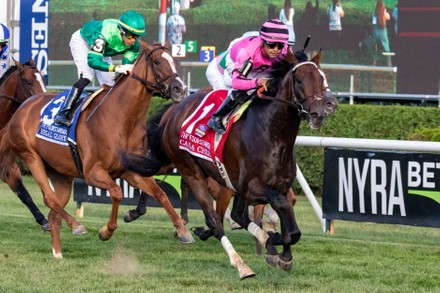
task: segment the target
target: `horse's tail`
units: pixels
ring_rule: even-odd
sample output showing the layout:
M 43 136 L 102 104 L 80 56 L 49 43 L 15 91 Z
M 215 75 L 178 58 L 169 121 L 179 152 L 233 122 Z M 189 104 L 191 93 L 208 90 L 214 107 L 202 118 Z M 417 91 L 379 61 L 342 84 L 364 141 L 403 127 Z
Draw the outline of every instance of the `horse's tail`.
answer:
M 162 137 L 165 124 L 160 122 L 162 117 L 171 104 L 164 106 L 160 111 L 149 119 L 147 125 L 148 149 L 146 154 L 126 153 L 120 155 L 120 160 L 124 169 L 134 172 L 143 176 L 149 177 L 158 174 L 162 167 L 172 164 L 164 151 L 162 143 Z
M 0 179 L 4 180 L 10 176 L 10 166 L 12 166 L 16 161 L 16 156 L 15 154 L 10 147 L 6 134 L 6 131 L 7 127 L 2 127 L 4 128 L 0 130 Z

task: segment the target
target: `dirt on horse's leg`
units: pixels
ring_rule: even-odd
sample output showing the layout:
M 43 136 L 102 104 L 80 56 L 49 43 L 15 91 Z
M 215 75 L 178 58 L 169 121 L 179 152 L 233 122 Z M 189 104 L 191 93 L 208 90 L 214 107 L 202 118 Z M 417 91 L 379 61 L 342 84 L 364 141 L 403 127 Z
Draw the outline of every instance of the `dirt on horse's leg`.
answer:
M 172 222 L 176 230 L 176 236 L 181 242 L 186 243 L 191 243 L 195 242 L 195 241 L 188 229 L 186 227 L 183 220 L 177 213 L 168 198 L 166 194 L 157 184 L 153 177 L 142 177 L 136 174 L 130 172 L 126 172 L 121 178 L 125 179 L 129 184 L 140 189 L 151 196 L 164 208 Z

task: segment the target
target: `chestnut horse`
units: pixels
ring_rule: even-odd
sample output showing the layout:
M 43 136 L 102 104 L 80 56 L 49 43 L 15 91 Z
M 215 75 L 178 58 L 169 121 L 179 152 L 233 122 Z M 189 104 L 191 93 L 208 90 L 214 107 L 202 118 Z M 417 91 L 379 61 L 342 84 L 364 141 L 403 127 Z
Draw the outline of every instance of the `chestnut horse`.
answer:
M 285 62 L 276 65 L 272 73 L 272 81 L 269 87 L 269 93 L 255 99 L 231 129 L 223 150 L 224 166 L 221 173 L 215 163 L 195 156 L 179 148 L 180 132 L 182 124 L 199 106 L 206 94 L 198 93 L 191 95 L 179 104 L 174 104 L 164 113 L 162 121 L 154 133 L 149 131 L 150 152 L 143 156 L 127 153 L 122 162 L 127 169 L 146 176 L 154 174 L 163 166 L 172 162 L 179 171 L 182 177 L 189 185 L 204 212 L 208 230 L 194 232 L 203 240 L 213 235 L 219 240 L 229 257 L 231 265 L 237 268 L 241 279 L 256 275 L 243 261 L 225 235 L 220 217 L 213 208 L 208 191 L 207 177 L 211 177 L 222 185 L 227 186 L 227 182 L 222 176 L 226 173 L 230 183 L 237 192 L 233 199 L 232 217 L 240 226 L 245 228 L 260 241 L 261 245 L 266 248 L 266 262 L 273 266 L 278 266 L 286 271 L 291 269 L 293 261 L 290 247 L 299 241 L 301 234 L 294 216 L 292 201 L 289 191 L 296 176 L 296 166 L 293 151 L 301 120 L 305 119 L 312 129 L 319 129 L 327 116 L 335 112 L 337 103 L 327 85 L 324 73 L 319 68 L 322 50 L 310 61 L 299 62 L 290 51 Z M 257 204 L 270 204 L 280 218 L 281 233 L 267 233 L 249 219 L 248 206 Z M 283 245 L 283 250 L 279 255 L 276 246 Z
M 77 152 L 82 162 L 82 171 L 78 168 L 73 159 L 69 147 L 44 140 L 35 136 L 40 124 L 40 112 L 51 100 L 57 97 L 56 93 L 39 94 L 30 98 L 19 108 L 6 127 L 6 132 L 0 144 L 0 155 L 1 163 L 12 160 L 16 153 L 29 169 L 42 191 L 45 203 L 51 210 L 48 215 L 52 239 L 52 250 L 54 258 L 62 258 L 60 238 L 60 225 L 63 218 L 75 236 L 86 233 L 86 229 L 72 216 L 63 210 L 70 198 L 73 179 L 82 173 L 87 184 L 107 190 L 111 196 L 112 206 L 109 221 L 99 230 L 99 239 L 104 240 L 110 239 L 117 228 L 117 220 L 119 204 L 122 197 L 122 189 L 115 183 L 115 178 L 122 178 L 130 184 L 155 198 L 166 210 L 176 229 L 176 235 L 183 242 L 195 242 L 190 233 L 186 228 L 164 192 L 156 183 L 153 177 L 143 177 L 128 171 L 121 165 L 119 157 L 126 152 L 144 153 L 147 148 L 146 122 L 149 105 L 154 92 L 158 92 L 163 98 L 170 98 L 177 103 L 186 96 L 187 88 L 178 75 L 172 57 L 167 48 L 159 44 L 150 45 L 142 42 L 140 53 L 132 73 L 119 79 L 115 86 L 98 94 L 82 112 L 77 122 L 76 135 Z
M 36 94 L 46 92 L 45 83 L 45 78 L 37 68 L 34 60 L 30 58 L 27 62 L 21 64 L 17 61 L 13 60 L 15 65 L 11 66 L 0 79 L 0 129 L 3 129 L 4 127 L 21 104 L 28 98 Z M 15 160 L 10 166 L 6 166 L 6 169 L 0 172 L 0 179 L 6 183 L 10 188 L 28 208 L 33 215 L 36 221 L 41 227 L 43 231 L 49 231 L 49 226 L 47 220 L 35 204 L 30 195 L 24 186 L 21 177 L 21 172 Z

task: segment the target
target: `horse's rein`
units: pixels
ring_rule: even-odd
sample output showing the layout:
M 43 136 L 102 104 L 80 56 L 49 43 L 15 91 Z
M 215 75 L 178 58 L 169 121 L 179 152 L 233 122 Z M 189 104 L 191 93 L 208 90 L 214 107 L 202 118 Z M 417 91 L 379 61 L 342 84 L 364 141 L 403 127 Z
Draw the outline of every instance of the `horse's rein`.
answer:
M 132 72 L 131 77 L 143 83 L 146 88 L 150 87 L 154 89 L 159 91 L 162 97 L 166 96 L 166 95 L 168 91 L 168 86 L 163 82 L 168 79 L 172 77 L 173 76 L 168 76 L 164 78 L 161 80 L 154 69 L 154 67 L 151 63 L 151 55 L 156 51 L 161 49 L 164 50 L 168 50 L 168 48 L 162 46 L 154 48 L 149 52 L 144 51 L 144 53 L 146 60 L 147 64 L 151 67 L 154 79 L 155 79 L 156 83 L 149 82 L 148 80 L 144 79 L 137 75 L 133 73 Z

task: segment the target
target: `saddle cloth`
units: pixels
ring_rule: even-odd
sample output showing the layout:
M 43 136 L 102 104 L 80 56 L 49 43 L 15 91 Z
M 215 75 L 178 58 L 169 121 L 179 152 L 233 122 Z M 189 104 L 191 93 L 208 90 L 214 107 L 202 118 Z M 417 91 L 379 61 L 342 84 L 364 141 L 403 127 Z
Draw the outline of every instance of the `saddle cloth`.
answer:
M 240 117 L 251 101 L 249 101 L 229 116 L 231 118 L 226 117 L 227 121 L 226 131 L 223 135 L 217 133 L 208 126 L 207 124 L 213 113 L 217 110 L 228 95 L 228 91 L 222 89 L 220 90 L 213 91 L 207 94 L 195 111 L 183 122 L 180 132 L 179 149 L 184 150 L 197 157 L 213 162 L 219 162 L 223 163 L 223 148 L 233 123 L 235 123 Z
M 68 141 L 76 145 L 76 127 L 80 114 L 95 96 L 100 93 L 104 89 L 98 89 L 92 96 L 88 96 L 83 92 L 77 102 L 81 104 L 76 109 L 73 115 L 73 120 L 69 130 L 66 125 L 58 125 L 54 123 L 55 117 L 61 109 L 70 90 L 65 90 L 59 94 L 43 107 L 40 113 L 40 124 L 36 134 L 38 138 L 60 145 L 68 146 Z

